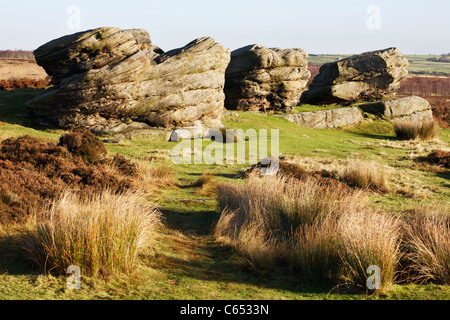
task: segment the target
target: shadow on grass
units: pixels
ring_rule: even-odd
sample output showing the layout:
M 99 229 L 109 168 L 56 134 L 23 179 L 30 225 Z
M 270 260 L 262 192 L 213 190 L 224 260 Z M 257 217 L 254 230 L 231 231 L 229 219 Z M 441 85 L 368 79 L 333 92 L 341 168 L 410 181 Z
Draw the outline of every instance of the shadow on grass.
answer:
M 182 210 L 169 209 L 161 208 L 160 210 L 163 216 L 163 220 L 168 228 L 176 230 L 188 236 L 191 235 L 206 235 L 211 234 L 220 216 L 216 211 L 212 210 L 196 211 L 190 212 Z M 197 204 L 197 202 L 209 201 L 209 199 L 190 199 L 186 201 L 186 207 L 190 204 Z
M 25 235 L 8 235 L 4 236 L 0 236 L 0 274 L 17 275 L 37 275 L 43 273 L 38 270 L 32 261 L 27 257 L 27 253 L 24 248 L 24 244 L 26 237 Z
M 277 298 L 275 292 L 267 293 L 263 290 L 276 290 L 276 292 L 290 293 L 298 295 L 299 294 L 306 298 L 317 298 L 317 295 L 326 296 L 337 284 L 332 281 L 316 281 L 306 280 L 293 274 L 286 273 L 281 270 L 277 270 L 270 272 L 264 272 L 253 270 L 243 258 L 237 255 L 232 247 L 216 241 L 213 236 L 209 236 L 207 239 L 190 248 L 196 252 L 194 258 L 184 259 L 163 254 L 159 255 L 159 261 L 164 261 L 162 266 L 171 270 L 171 277 L 182 279 L 187 278 L 202 281 L 202 287 L 208 286 L 208 282 L 211 282 L 211 286 L 215 287 L 217 283 L 220 283 L 222 293 L 228 293 L 235 299 L 244 299 L 250 295 L 258 295 L 257 291 L 254 293 L 248 292 L 248 289 L 258 291 L 265 297 L 269 295 L 269 299 Z M 240 285 L 244 286 L 241 293 Z
M 321 280 L 315 281 L 303 279 L 293 274 L 278 270 L 270 272 L 265 272 L 254 270 L 243 257 L 236 253 L 232 246 L 218 241 L 213 234 L 215 226 L 220 216 L 216 211 L 209 210 L 188 212 L 189 211 L 161 209 L 166 226 L 173 230 L 177 230 L 187 237 L 189 244 L 187 249 L 185 243 L 180 246 L 184 249 L 177 249 L 187 254 L 191 252 L 193 258 L 183 259 L 171 255 L 159 254 L 159 261 L 164 261 L 162 267 L 170 268 L 172 276 L 179 277 L 186 277 L 198 280 L 224 283 L 226 288 L 229 285 L 239 284 L 256 287 L 260 289 L 271 289 L 289 292 L 296 294 L 303 293 L 305 298 L 315 295 L 327 295 L 337 284 L 330 280 Z M 236 296 L 240 295 L 237 291 Z
M 29 101 L 38 95 L 42 93 L 46 89 L 22 88 L 18 89 L 10 90 L 0 90 L 0 122 L 3 122 L 11 124 L 16 124 L 35 129 L 50 129 L 47 127 L 44 128 L 36 124 L 36 123 L 30 110 L 26 106 L 26 102 Z
M 216 177 L 220 177 L 228 179 L 239 179 L 245 176 L 245 170 L 240 170 L 236 173 L 220 173 L 212 172 L 212 174 Z M 189 173 L 189 175 L 197 177 L 199 177 L 204 173 Z
M 358 136 L 373 139 L 380 140 L 399 141 L 400 141 L 397 137 L 393 136 L 389 136 L 384 134 L 377 134 L 361 132 L 349 131 L 351 133 Z
M 444 172 L 440 172 L 436 174 L 439 177 L 443 179 L 450 180 L 450 170 L 448 170 Z M 450 184 L 447 183 L 445 186 L 445 187 L 450 188 Z

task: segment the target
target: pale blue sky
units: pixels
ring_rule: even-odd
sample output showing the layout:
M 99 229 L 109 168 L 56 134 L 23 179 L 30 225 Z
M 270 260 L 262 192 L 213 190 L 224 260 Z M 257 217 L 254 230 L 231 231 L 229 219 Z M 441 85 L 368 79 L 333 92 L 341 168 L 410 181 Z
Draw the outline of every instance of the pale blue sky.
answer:
M 270 47 L 293 48 L 302 48 L 311 53 L 356 53 L 396 46 L 405 54 L 438 54 L 450 52 L 450 0 L 411 0 L 407 1 L 391 0 L 253 0 L 231 0 L 225 1 L 203 0 L 162 0 L 156 1 L 124 0 L 58 0 L 34 1 L 16 0 L 10 1 L 0 0 L 0 49 L 23 49 L 32 50 L 53 39 L 71 33 L 103 26 L 114 26 L 122 28 L 144 28 L 150 33 L 153 43 L 166 50 L 183 46 L 194 39 L 203 36 L 212 36 L 218 42 L 233 50 L 246 45 L 257 43 Z M 67 24 L 70 14 L 66 13 L 69 5 L 77 5 L 80 9 L 80 30 L 69 29 Z M 373 4 L 380 9 L 380 29 L 370 30 L 366 24 L 371 15 L 366 11 Z

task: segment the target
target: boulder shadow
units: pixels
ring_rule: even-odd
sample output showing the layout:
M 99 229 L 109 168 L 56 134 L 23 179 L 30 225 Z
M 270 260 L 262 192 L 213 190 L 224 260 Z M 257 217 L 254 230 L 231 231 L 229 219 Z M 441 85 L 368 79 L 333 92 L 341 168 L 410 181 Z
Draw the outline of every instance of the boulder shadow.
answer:
M 43 273 L 42 270 L 38 270 L 37 267 L 29 257 L 27 257 L 27 252 L 25 248 L 26 235 L 4 235 L 0 236 L 0 274 L 17 275 L 38 275 Z
M 27 108 L 26 103 L 46 90 L 45 89 L 25 88 L 18 88 L 11 90 L 0 90 L 0 122 L 19 125 L 34 129 L 54 129 L 47 127 L 43 127 L 37 124 L 30 109 Z

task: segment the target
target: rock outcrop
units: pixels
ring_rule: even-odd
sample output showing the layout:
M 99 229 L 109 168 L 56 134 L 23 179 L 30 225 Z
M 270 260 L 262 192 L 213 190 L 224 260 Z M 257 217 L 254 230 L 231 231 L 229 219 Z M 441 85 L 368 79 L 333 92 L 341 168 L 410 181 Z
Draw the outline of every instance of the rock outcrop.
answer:
M 402 120 L 419 121 L 428 121 L 433 120 L 433 115 L 430 103 L 426 100 L 417 96 L 410 96 L 408 97 L 399 98 L 373 103 L 365 104 L 358 106 L 365 112 L 366 112 L 385 117 L 392 121 Z
M 328 129 L 339 128 L 356 124 L 363 121 L 363 117 L 361 113 L 357 108 L 353 107 L 345 107 L 347 108 L 332 109 L 316 111 L 306 112 L 302 112 L 284 115 L 281 116 L 289 121 L 297 124 L 301 126 L 317 129 Z
M 271 49 L 258 45 L 251 45 L 236 50 L 231 53 L 231 60 L 226 72 L 225 92 L 226 96 L 225 107 L 229 110 L 282 110 L 292 108 L 297 105 L 310 77 L 310 73 L 308 70 L 307 53 L 301 49 Z
M 190 126 L 197 120 L 202 120 L 205 126 L 220 127 L 225 98 L 223 90 L 225 79 L 225 72 L 230 60 L 230 51 L 210 37 L 197 39 L 182 48 L 166 52 L 153 44 L 147 31 L 138 29 L 124 30 L 117 28 L 100 28 L 66 36 L 52 41 L 35 50 L 36 61 L 53 77 L 54 86 L 28 103 L 38 121 L 44 125 L 53 125 L 65 127 L 76 126 L 83 126 L 102 133 L 125 131 L 131 124 L 133 128 Z
M 323 104 L 349 102 L 359 100 L 367 100 L 377 99 L 394 94 L 399 87 L 400 81 L 406 77 L 408 73 L 407 69 L 409 65 L 408 61 L 397 48 L 390 48 L 384 50 L 369 52 L 354 56 L 334 62 L 325 64 L 320 68 L 320 73 L 315 77 L 308 90 L 304 92 L 301 99 L 303 103 L 318 104 Z

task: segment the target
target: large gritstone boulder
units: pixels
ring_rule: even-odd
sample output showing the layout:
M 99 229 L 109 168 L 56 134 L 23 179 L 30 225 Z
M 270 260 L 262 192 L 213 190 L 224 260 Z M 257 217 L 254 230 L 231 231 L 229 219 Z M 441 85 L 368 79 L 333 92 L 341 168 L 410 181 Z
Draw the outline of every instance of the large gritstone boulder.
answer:
M 304 92 L 301 99 L 303 103 L 318 104 L 325 104 L 377 99 L 394 94 L 399 87 L 400 81 L 407 76 L 409 63 L 397 48 L 390 48 L 384 50 L 369 52 L 354 56 L 334 62 L 325 64 L 320 68 L 320 72 L 309 86 L 309 90 Z
M 251 45 L 231 52 L 231 60 L 226 72 L 225 92 L 226 96 L 225 107 L 230 110 L 283 110 L 293 108 L 299 103 L 301 95 L 305 88 L 310 77 L 310 73 L 308 70 L 307 53 L 301 49 L 271 49 L 258 45 Z
M 27 104 L 42 125 L 54 125 L 63 127 L 84 126 L 98 132 L 118 132 L 124 130 L 130 125 L 134 128 L 161 127 L 176 127 L 192 125 L 196 120 L 202 120 L 205 126 L 220 127 L 225 97 L 223 91 L 225 76 L 225 70 L 230 60 L 230 51 L 208 37 L 197 39 L 182 48 L 164 52 L 152 43 L 147 31 L 138 29 L 124 30 L 117 28 L 100 28 L 66 36 L 52 41 L 35 50 L 36 61 L 53 77 L 54 86 Z
M 363 111 L 385 117 L 391 121 L 404 120 L 419 122 L 424 121 L 429 121 L 433 120 L 433 112 L 430 103 L 425 99 L 415 96 L 410 96 L 408 97 L 398 98 L 374 103 L 364 104 L 359 106 Z

